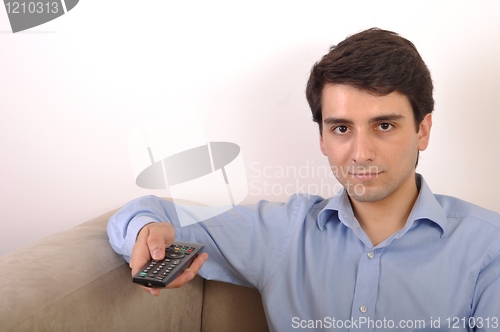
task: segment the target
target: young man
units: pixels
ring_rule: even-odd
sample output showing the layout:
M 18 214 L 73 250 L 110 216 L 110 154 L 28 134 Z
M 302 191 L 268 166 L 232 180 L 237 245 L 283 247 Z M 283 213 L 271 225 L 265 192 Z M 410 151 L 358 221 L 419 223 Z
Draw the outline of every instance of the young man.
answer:
M 109 221 L 108 232 L 113 248 L 128 260 L 134 274 L 150 257 L 161 259 L 165 248 L 176 239 L 203 243 L 209 256 L 203 254 L 169 287 L 180 287 L 199 273 L 203 277 L 257 288 L 261 293 L 271 331 L 287 331 L 303 327 L 366 331 L 395 329 L 405 331 L 429 328 L 459 331 L 500 331 L 500 215 L 455 198 L 433 194 L 422 177 L 415 172 L 419 152 L 427 148 L 432 124 L 432 83 L 429 71 L 412 43 L 392 32 L 372 28 L 352 36 L 331 49 L 312 69 L 306 92 L 314 119 L 319 125 L 321 150 L 327 156 L 333 172 L 345 189 L 330 199 L 307 195 L 294 195 L 285 203 L 260 202 L 252 206 L 238 206 L 223 214 L 192 226 L 180 228 L 173 204 L 152 196 L 140 198 L 127 204 Z M 154 295 L 160 294 L 158 289 L 148 289 Z

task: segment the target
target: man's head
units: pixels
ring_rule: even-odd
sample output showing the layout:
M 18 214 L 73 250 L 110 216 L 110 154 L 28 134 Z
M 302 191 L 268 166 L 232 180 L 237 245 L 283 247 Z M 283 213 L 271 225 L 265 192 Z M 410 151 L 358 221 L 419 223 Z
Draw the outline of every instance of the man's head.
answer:
M 322 131 L 322 95 L 325 84 L 342 84 L 351 86 L 375 95 L 383 96 L 396 91 L 406 96 L 411 104 L 417 132 L 420 123 L 425 116 L 433 111 L 434 105 L 432 80 L 428 69 L 414 45 L 394 32 L 373 28 L 353 35 L 331 48 L 329 53 L 313 66 L 306 88 L 306 96 L 311 109 L 314 121 L 318 123 L 321 135 Z
M 351 198 L 358 202 L 377 202 L 396 197 L 414 196 L 416 189 L 416 183 L 414 174 L 419 152 L 427 149 L 432 122 L 431 114 L 434 104 L 432 93 L 433 88 L 429 71 L 412 43 L 392 32 L 376 29 L 371 29 L 351 36 L 335 47 L 313 67 L 306 91 L 313 115 L 320 128 L 320 146 L 323 153 L 328 159 L 333 172 L 338 181 L 345 187 Z

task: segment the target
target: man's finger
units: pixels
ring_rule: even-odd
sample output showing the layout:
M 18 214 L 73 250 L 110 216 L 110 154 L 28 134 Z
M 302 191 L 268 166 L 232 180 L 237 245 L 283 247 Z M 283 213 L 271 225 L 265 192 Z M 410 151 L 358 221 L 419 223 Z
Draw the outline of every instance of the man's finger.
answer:
M 149 229 L 146 225 L 139 233 L 135 244 L 132 250 L 132 254 L 129 266 L 131 267 L 132 271 L 131 270 L 132 276 L 145 264 L 149 261 L 150 257 L 150 253 L 149 249 L 147 245 L 147 239 L 149 235 Z
M 147 246 L 149 249 L 149 253 L 152 258 L 156 260 L 160 260 L 164 258 L 166 245 L 165 242 L 164 238 L 159 234 L 154 234 L 156 233 L 151 232 L 147 240 Z
M 175 229 L 168 223 L 157 223 L 148 225 L 149 230 L 149 234 L 147 238 L 147 245 L 149 249 L 150 255 L 154 260 L 160 260 L 164 258 L 165 253 L 165 249 L 172 244 L 175 238 Z

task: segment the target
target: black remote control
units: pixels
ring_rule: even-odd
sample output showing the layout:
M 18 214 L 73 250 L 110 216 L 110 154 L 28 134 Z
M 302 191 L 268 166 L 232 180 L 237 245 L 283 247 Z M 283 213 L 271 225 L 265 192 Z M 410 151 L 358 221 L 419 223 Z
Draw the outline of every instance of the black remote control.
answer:
M 171 282 L 183 271 L 188 268 L 197 255 L 203 251 L 203 244 L 184 242 L 173 242 L 175 243 L 165 250 L 165 257 L 161 260 L 150 260 L 147 264 L 142 267 L 140 271 L 135 274 L 133 278 L 133 282 L 152 288 L 159 288 L 166 287 Z

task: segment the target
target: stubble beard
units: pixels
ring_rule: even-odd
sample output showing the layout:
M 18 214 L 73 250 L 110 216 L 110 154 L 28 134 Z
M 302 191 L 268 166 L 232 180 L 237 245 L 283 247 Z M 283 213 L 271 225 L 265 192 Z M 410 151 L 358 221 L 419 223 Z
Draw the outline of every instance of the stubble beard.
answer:
M 355 185 L 346 180 L 342 184 L 346 190 L 350 198 L 362 203 L 367 202 L 375 202 L 380 201 L 388 197 L 397 191 L 407 181 L 408 177 L 414 177 L 414 169 L 408 169 L 405 175 L 399 178 L 394 178 L 382 179 L 383 181 L 379 185 L 373 184 L 373 186 L 369 183 L 365 184 L 361 183 L 358 183 Z M 375 182 L 378 178 L 374 180 Z
M 358 184 L 355 186 L 350 185 L 348 183 L 344 186 L 350 198 L 355 200 L 358 202 L 374 202 L 382 200 L 390 195 L 394 190 L 393 186 L 388 185 L 384 185 L 384 187 L 380 188 L 368 188 L 368 186 L 362 184 Z

